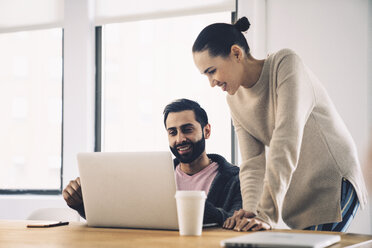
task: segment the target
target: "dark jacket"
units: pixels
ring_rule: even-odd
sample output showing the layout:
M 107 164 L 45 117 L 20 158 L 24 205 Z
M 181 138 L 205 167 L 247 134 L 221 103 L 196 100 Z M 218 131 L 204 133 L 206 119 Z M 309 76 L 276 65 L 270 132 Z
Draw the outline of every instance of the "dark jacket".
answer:
M 220 226 L 229 217 L 233 215 L 234 211 L 242 208 L 242 199 L 240 190 L 239 171 L 239 167 L 233 165 L 227 162 L 225 158 L 219 155 L 215 154 L 208 154 L 207 156 L 214 162 L 218 162 L 218 172 L 216 176 L 211 185 L 206 201 L 205 206 L 204 217 L 203 224 L 212 223 L 218 223 Z M 178 159 L 174 159 L 174 166 L 176 167 L 179 163 Z

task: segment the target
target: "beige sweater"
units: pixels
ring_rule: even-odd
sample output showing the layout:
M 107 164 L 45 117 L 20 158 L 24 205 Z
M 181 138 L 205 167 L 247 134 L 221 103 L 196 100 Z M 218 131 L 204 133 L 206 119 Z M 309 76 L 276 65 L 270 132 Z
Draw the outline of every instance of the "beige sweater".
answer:
M 273 226 L 278 220 L 280 211 L 284 222 L 291 228 L 301 229 L 314 225 L 341 221 L 340 199 L 342 178 L 349 180 L 354 187 L 362 207 L 366 204 L 366 190 L 354 143 L 351 136 L 322 85 L 294 52 L 288 49 L 284 49 L 271 55 L 266 59 L 258 82 L 251 89 L 240 87 L 235 95 L 227 97 L 239 143 L 243 162 L 240 166 L 240 178 L 244 209 L 250 211 L 258 213 L 258 217 Z M 265 146 L 270 149 L 265 157 Z

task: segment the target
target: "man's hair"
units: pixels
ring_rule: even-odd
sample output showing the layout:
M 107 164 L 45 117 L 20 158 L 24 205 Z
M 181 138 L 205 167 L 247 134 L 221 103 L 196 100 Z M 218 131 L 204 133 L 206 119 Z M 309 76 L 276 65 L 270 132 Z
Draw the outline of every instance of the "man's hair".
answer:
M 165 108 L 163 112 L 164 116 L 164 124 L 166 128 L 166 121 L 169 114 L 170 113 L 175 112 L 179 112 L 187 110 L 191 110 L 194 112 L 196 121 L 200 123 L 201 127 L 204 128 L 208 123 L 208 118 L 206 112 L 197 102 L 187 99 L 182 98 L 184 99 L 179 99 L 175 100 L 167 105 Z

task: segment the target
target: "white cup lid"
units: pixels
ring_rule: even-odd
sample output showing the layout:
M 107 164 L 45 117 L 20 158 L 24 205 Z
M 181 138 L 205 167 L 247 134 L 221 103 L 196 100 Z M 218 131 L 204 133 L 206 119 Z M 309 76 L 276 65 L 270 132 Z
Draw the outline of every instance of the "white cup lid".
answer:
M 196 191 L 198 190 L 192 191 L 185 191 L 179 190 L 181 191 L 176 191 L 175 197 L 177 198 L 180 197 L 190 197 L 203 198 L 203 199 L 207 198 L 205 192 L 206 191 Z

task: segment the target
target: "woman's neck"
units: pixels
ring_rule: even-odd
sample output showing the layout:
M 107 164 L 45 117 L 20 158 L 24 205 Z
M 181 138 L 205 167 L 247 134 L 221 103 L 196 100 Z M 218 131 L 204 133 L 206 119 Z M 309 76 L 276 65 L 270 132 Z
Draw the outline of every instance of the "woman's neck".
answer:
M 252 55 L 248 55 L 247 59 L 245 61 L 244 66 L 245 68 L 243 77 L 243 82 L 241 86 L 245 88 L 250 88 L 254 86 L 259 79 L 262 71 L 265 60 L 259 60 L 255 59 Z

